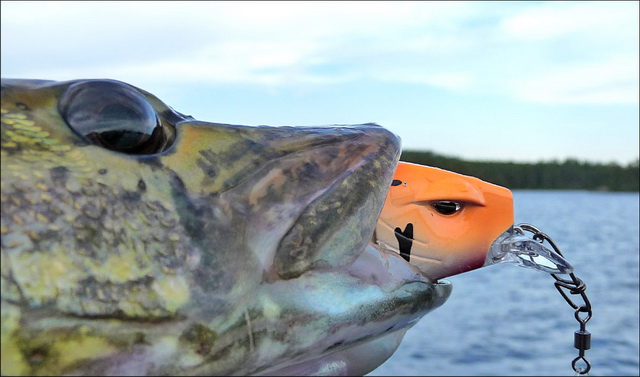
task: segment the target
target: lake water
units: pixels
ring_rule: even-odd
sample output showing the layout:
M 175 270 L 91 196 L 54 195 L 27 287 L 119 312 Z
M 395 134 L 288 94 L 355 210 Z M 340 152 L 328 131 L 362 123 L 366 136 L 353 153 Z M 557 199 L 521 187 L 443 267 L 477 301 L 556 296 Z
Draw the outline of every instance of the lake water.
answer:
M 468 375 L 575 375 L 570 362 L 579 354 L 573 345 L 575 331 L 580 328 L 573 311 L 553 286 L 554 278 L 543 273 L 507 264 L 501 264 L 450 277 L 454 292 L 445 304 L 426 316 L 409 331 L 400 347 L 388 361 L 368 375 Z M 608 193 L 573 191 L 522 191 L 514 190 L 516 223 L 530 223 L 551 237 L 567 259 L 574 267 L 574 273 L 587 284 L 587 295 L 592 304 L 593 316 L 586 329 L 592 334 L 591 349 L 585 353 L 592 366 L 590 376 L 636 376 L 640 375 L 639 290 L 639 193 Z M 579 296 L 570 295 L 576 304 L 583 304 Z

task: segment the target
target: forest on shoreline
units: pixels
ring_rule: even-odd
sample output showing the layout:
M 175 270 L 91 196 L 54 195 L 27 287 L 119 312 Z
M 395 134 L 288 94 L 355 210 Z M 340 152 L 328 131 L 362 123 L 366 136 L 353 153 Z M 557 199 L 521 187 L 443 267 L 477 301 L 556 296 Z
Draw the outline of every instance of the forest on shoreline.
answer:
M 403 150 L 400 160 L 436 167 L 462 174 L 473 176 L 492 183 L 512 189 L 540 189 L 605 191 L 620 192 L 640 192 L 640 183 L 638 159 L 625 166 L 614 163 L 601 163 L 583 162 L 570 158 L 563 161 L 545 161 L 533 163 L 493 161 L 471 161 L 449 156 L 441 155 L 428 151 Z

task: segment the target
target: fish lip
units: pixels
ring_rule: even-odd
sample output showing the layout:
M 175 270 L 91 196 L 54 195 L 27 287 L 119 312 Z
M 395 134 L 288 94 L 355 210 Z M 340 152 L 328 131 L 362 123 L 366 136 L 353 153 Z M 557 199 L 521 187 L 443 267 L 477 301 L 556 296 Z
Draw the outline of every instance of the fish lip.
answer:
M 360 148 L 364 148 L 364 152 L 355 152 L 346 156 L 347 166 L 332 179 L 328 180 L 322 185 L 299 211 L 289 227 L 280 238 L 275 254 L 274 263 L 281 278 L 297 277 L 309 268 L 326 265 L 327 259 L 306 263 L 305 267 L 289 273 L 282 271 L 290 260 L 291 250 L 300 249 L 302 257 L 321 258 L 322 253 L 330 253 L 327 249 L 336 248 L 335 238 L 344 238 L 341 234 L 347 232 L 340 227 L 349 228 L 353 223 L 353 217 L 361 217 L 357 227 L 350 227 L 361 232 L 352 232 L 355 239 L 346 241 L 349 247 L 338 244 L 337 248 L 350 249 L 341 255 L 346 258 L 336 264 L 343 265 L 353 262 L 371 242 L 377 220 L 385 200 L 400 153 L 400 141 L 396 135 L 381 127 L 372 129 L 374 136 L 364 132 L 343 142 Z M 321 151 L 325 148 L 343 147 L 342 140 L 331 144 L 318 146 L 316 150 Z M 376 179 L 376 184 L 371 184 L 368 190 L 363 190 L 358 187 L 367 180 Z M 298 151 L 292 155 L 303 159 L 309 151 Z M 307 255 L 304 244 L 312 245 L 311 255 Z M 334 220 L 339 226 L 325 224 Z M 308 225 L 319 221 L 321 225 Z M 335 255 L 328 259 L 336 259 Z M 333 261 L 327 261 L 331 266 Z M 332 206 L 331 210 L 325 209 Z

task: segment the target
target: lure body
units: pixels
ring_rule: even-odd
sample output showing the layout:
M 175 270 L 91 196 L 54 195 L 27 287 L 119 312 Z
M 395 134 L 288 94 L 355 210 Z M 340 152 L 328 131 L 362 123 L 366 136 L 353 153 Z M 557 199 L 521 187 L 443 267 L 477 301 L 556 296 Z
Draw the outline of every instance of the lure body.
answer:
M 571 267 L 562 257 L 531 240 L 514 233 L 514 207 L 512 194 L 509 189 L 472 177 L 437 168 L 400 161 L 376 227 L 375 236 L 376 242 L 384 248 L 397 252 L 406 260 L 415 265 L 433 281 L 500 262 L 514 262 L 524 266 L 553 273 L 563 271 Z M 531 249 L 535 250 L 534 260 L 522 260 L 531 257 Z M 552 264 L 558 270 L 544 270 Z

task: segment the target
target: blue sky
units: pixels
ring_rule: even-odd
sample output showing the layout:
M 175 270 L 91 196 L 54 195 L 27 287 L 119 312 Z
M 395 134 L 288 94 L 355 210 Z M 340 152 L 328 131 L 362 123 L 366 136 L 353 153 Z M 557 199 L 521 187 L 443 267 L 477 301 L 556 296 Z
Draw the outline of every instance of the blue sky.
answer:
M 639 3 L 635 1 L 572 2 L 383 2 L 246 2 L 1 2 L 1 77 L 49 79 L 110 78 L 122 80 L 150 91 L 177 110 L 202 120 L 245 125 L 320 125 L 376 122 L 400 135 L 405 149 L 421 149 L 469 159 L 527 161 L 575 158 L 588 161 L 628 163 L 639 158 Z

